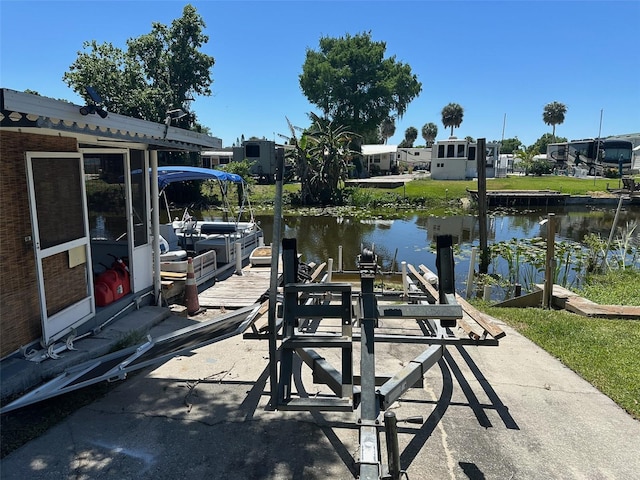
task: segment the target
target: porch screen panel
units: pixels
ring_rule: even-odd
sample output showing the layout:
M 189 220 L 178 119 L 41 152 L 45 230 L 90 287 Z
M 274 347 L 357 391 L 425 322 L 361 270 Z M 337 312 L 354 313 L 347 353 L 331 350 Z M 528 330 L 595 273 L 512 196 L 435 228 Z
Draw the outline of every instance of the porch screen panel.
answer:
M 57 158 L 53 159 L 41 158 L 33 158 L 32 162 L 33 176 L 39 231 L 39 238 L 40 248 L 44 249 L 84 237 L 85 233 L 81 182 L 83 181 L 77 158 Z
M 146 183 L 148 176 L 137 174 L 132 174 L 131 177 L 132 202 L 134 230 L 134 246 L 140 246 L 148 243 L 148 237 L 149 233 L 148 224 L 148 209 L 146 199 Z M 141 170 L 146 172 L 144 157 L 144 152 L 139 150 L 131 150 L 130 157 L 131 171 Z

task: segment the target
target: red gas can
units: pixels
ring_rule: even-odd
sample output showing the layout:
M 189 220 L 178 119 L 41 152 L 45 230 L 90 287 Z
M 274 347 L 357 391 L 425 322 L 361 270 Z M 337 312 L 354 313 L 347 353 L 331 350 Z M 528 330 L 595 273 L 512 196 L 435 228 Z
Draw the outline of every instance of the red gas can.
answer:
M 96 306 L 101 307 L 108 305 L 114 301 L 113 294 L 110 288 L 106 283 L 100 282 L 96 282 L 94 286 L 95 300 Z
M 122 276 L 117 272 L 113 269 L 109 269 L 98 276 L 97 283 L 102 283 L 106 284 L 112 293 L 114 301 L 119 299 L 125 295 L 130 289 L 125 293 L 125 287 Z

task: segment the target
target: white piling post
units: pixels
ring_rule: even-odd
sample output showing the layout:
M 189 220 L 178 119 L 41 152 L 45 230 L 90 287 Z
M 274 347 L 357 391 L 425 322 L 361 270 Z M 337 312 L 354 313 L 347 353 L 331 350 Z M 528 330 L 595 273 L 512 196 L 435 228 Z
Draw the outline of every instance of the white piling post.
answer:
M 339 245 L 338 250 L 338 272 L 342 272 L 343 270 L 343 249 L 342 245 Z
M 243 261 L 242 256 L 242 245 L 240 241 L 236 241 L 234 245 L 235 245 L 236 268 L 236 274 L 241 275 L 242 275 L 242 265 Z
M 327 278 L 326 282 L 329 283 L 333 282 L 332 281 L 333 265 L 333 258 L 329 258 L 327 262 Z
M 489 301 L 491 300 L 491 296 L 492 286 L 490 285 L 485 285 L 484 287 L 483 296 L 483 300 L 485 301 Z
M 263 247 L 264 245 L 264 237 L 262 236 L 260 236 L 258 240 L 258 245 L 259 247 Z
M 407 269 L 407 265 L 406 261 L 402 261 L 401 264 L 402 279 L 403 287 L 403 292 L 405 297 L 408 297 L 408 288 Z
M 474 283 L 475 266 L 477 250 L 477 247 L 472 247 L 471 252 L 468 274 L 466 289 L 466 299 L 470 299 L 472 294 L 472 290 Z

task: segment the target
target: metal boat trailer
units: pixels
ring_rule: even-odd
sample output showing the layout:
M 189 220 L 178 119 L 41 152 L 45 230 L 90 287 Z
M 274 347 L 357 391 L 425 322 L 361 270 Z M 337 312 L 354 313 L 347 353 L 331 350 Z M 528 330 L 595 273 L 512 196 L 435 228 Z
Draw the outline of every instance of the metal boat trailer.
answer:
M 388 408 L 415 384 L 421 385 L 424 374 L 442 358 L 447 345 L 498 345 L 498 340 L 492 336 L 473 337 L 457 336 L 455 332 L 457 321 L 463 322 L 463 309 L 455 298 L 454 265 L 451 236 L 437 237 L 437 261 L 439 285 L 438 299 L 427 297 L 415 289 L 408 295 L 404 293 L 375 293 L 374 282 L 378 273 L 377 257 L 372 250 L 363 249 L 357 261 L 360 277 L 360 292 L 354 292 L 352 283 L 297 283 L 298 258 L 295 239 L 283 239 L 283 300 L 277 320 L 270 320 L 270 369 L 272 377 L 270 407 L 278 410 L 354 412 L 360 440 L 359 478 L 363 480 L 386 479 L 396 480 L 407 474 L 401 468 L 396 414 Z M 392 378 L 376 376 L 375 347 L 380 342 L 424 344 L 428 347 Z M 293 392 L 294 360 L 296 356 L 312 370 L 314 383 L 323 383 L 335 394 L 310 398 Z M 382 318 L 419 323 L 421 335 L 384 334 L 377 332 Z M 334 368 L 317 349 L 341 349 L 341 369 Z M 306 328 L 311 320 L 316 326 L 327 319 L 340 320 L 339 333 Z M 360 376 L 354 375 L 353 342 L 360 343 Z M 382 457 L 380 435 L 384 430 L 387 462 Z M 423 423 L 422 418 L 404 419 L 413 423 Z

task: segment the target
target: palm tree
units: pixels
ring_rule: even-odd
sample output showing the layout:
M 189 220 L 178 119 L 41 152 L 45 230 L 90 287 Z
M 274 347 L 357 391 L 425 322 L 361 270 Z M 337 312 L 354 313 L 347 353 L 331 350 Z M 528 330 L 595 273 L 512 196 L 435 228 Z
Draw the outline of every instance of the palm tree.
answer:
M 453 127 L 458 128 L 461 124 L 463 120 L 464 110 L 459 104 L 455 103 L 450 103 L 443 108 L 441 113 L 442 117 L 442 122 L 445 128 L 451 127 L 451 136 L 453 136 Z
M 392 117 L 388 117 L 383 120 L 379 127 L 379 131 L 380 137 L 384 138 L 384 144 L 388 144 L 387 143 L 388 138 L 392 137 L 395 133 L 396 128 L 394 119 Z
M 312 121 L 312 125 L 307 131 L 307 150 L 309 162 L 308 181 L 310 197 L 302 199 L 304 204 L 328 204 L 334 202 L 338 199 L 341 189 L 348 175 L 348 160 L 358 153 L 348 147 L 359 135 L 347 130 L 345 126 L 335 124 L 326 118 L 317 115 L 311 111 L 309 115 Z
M 422 136 L 426 143 L 426 147 L 432 146 L 434 142 L 438 132 L 438 128 L 435 123 L 429 122 L 424 125 L 421 132 Z
M 567 108 L 563 103 L 555 101 L 546 105 L 544 108 L 542 117 L 545 124 L 553 126 L 553 132 L 552 134 L 555 143 L 555 128 L 557 124 L 562 124 L 564 121 Z
M 405 132 L 404 142 L 403 142 L 405 147 L 409 147 L 409 148 L 413 147 L 413 145 L 418 136 L 418 132 L 416 128 L 411 126 L 406 129 Z

